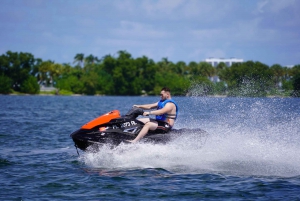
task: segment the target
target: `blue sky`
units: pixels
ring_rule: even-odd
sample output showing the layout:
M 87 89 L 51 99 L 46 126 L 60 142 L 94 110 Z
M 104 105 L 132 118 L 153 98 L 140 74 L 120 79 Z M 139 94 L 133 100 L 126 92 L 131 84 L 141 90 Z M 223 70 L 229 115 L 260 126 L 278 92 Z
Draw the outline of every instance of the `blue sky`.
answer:
M 90 53 L 100 58 L 108 54 L 114 55 L 121 50 L 125 50 L 131 54 L 134 59 L 144 55 L 156 61 L 166 57 L 173 62 L 183 61 L 187 63 L 191 61 L 199 62 L 209 57 L 226 58 L 233 57 L 262 62 L 270 66 L 274 64 L 287 65 L 300 64 L 300 0 L 106 0 L 54 0 L 50 1 L 44 0 L 0 0 L 0 54 L 4 54 L 9 50 L 15 52 L 30 52 L 37 58 L 54 61 L 58 63 L 72 63 L 77 53 L 84 53 L 87 57 Z

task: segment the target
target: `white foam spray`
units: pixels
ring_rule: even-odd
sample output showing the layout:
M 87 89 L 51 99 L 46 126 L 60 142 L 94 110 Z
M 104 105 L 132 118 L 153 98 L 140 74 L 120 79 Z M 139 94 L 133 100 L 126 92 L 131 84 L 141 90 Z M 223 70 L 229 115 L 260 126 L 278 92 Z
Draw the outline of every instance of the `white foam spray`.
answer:
M 188 127 L 195 128 L 199 127 L 207 131 L 209 135 L 200 135 L 196 133 L 185 133 L 184 136 L 173 140 L 166 145 L 158 144 L 141 143 L 133 144 L 123 144 L 113 149 L 104 146 L 95 153 L 84 153 L 80 158 L 88 167 L 107 170 L 122 170 L 152 168 L 162 168 L 173 173 L 187 173 L 191 174 L 206 173 L 217 173 L 235 175 L 254 175 L 271 176 L 290 177 L 300 175 L 300 137 L 299 135 L 300 119 L 299 115 L 282 112 L 282 108 L 277 105 L 283 102 L 279 100 L 251 99 L 234 100 L 222 99 L 196 98 L 189 101 L 192 112 L 184 111 L 182 113 L 184 117 L 182 121 L 176 124 L 180 127 Z M 199 113 L 195 113 L 198 109 Z

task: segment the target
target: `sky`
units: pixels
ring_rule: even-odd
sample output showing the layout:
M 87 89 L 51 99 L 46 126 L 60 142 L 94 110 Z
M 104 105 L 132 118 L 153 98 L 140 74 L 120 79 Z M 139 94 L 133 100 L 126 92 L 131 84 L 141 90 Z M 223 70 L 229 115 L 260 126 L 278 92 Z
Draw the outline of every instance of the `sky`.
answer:
M 199 62 L 209 57 L 222 58 L 236 58 L 261 62 L 270 66 L 278 63 L 283 66 L 300 64 L 300 0 L 54 0 L 50 1 L 44 0 L 0 0 L 0 55 L 4 54 L 8 51 L 17 52 L 27 52 L 33 54 L 35 58 L 53 61 L 57 63 L 73 63 L 76 54 L 82 53 L 86 56 L 91 54 L 100 58 L 108 54 L 118 57 L 118 51 L 127 51 L 134 58 L 145 56 L 157 62 L 165 58 L 175 63 L 181 61 L 188 63 L 192 61 Z

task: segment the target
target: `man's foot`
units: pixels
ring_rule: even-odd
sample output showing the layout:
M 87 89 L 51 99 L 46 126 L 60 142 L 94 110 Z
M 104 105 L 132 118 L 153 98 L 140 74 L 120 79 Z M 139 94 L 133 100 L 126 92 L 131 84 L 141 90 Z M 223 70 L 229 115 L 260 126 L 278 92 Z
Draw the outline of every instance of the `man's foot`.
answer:
M 126 143 L 137 143 L 133 140 L 125 140 Z

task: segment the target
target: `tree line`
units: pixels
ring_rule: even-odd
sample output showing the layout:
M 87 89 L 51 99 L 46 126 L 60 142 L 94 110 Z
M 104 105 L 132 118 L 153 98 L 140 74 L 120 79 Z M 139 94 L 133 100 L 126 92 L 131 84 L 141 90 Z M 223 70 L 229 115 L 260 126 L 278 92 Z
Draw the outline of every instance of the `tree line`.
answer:
M 182 61 L 174 63 L 166 58 L 162 58 L 161 61 L 156 62 L 145 56 L 134 58 L 126 51 L 119 51 L 116 56 L 106 55 L 99 59 L 99 58 L 92 55 L 76 54 L 72 63 L 66 63 L 60 64 L 50 60 L 44 61 L 28 53 L 8 51 L 0 56 L 0 93 L 7 94 L 16 92 L 32 94 L 36 94 L 40 93 L 40 86 L 52 86 L 60 90 L 55 93 L 61 94 L 68 93 L 92 95 L 157 95 L 163 86 L 168 86 L 174 95 L 186 95 L 199 96 L 216 95 L 260 97 L 268 95 L 293 96 L 299 96 L 300 88 L 300 65 L 289 68 L 276 64 L 269 66 L 258 61 L 248 61 L 241 63 L 234 63 L 230 68 L 224 63 L 220 63 L 215 67 L 208 63 L 191 61 L 188 64 Z

